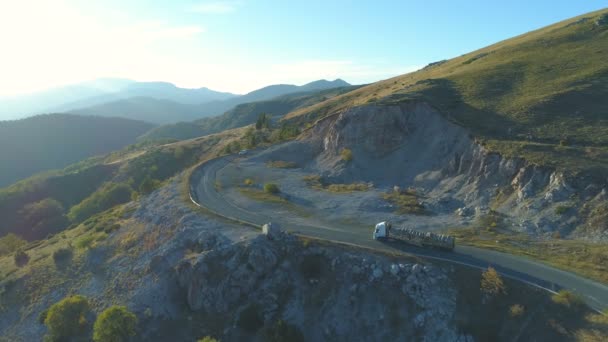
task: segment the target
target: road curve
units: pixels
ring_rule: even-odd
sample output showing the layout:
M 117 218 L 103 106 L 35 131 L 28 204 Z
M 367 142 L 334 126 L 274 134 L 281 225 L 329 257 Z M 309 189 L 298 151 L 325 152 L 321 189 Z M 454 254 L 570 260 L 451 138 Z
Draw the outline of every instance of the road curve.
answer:
M 425 258 L 441 260 L 471 267 L 482 269 L 492 266 L 503 275 L 552 292 L 562 289 L 569 289 L 583 296 L 589 306 L 598 311 L 602 311 L 608 308 L 608 286 L 585 278 L 573 273 L 554 268 L 527 258 L 468 246 L 457 246 L 453 252 L 447 252 L 431 249 L 420 248 L 403 243 L 385 243 L 373 240 L 371 236 L 371 227 L 359 227 L 334 225 L 328 226 L 321 224 L 302 224 L 291 222 L 281 222 L 280 218 L 272 217 L 260 212 L 252 212 L 237 206 L 223 197 L 221 193 L 216 189 L 216 173 L 238 157 L 231 155 L 210 160 L 197 167 L 193 172 L 189 180 L 190 192 L 190 198 L 193 203 L 223 217 L 240 223 L 258 227 L 270 221 L 279 223 L 282 227 L 288 227 L 297 234 L 335 242 L 384 251 L 394 252 L 399 251 Z

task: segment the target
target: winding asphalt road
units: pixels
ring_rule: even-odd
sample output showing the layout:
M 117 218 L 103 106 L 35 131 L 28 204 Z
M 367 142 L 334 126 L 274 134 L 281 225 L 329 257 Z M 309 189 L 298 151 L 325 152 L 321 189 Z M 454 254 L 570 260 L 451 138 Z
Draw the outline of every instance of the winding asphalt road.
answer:
M 583 296 L 589 306 L 598 311 L 608 309 L 608 286 L 582 277 L 573 273 L 563 271 L 523 257 L 467 246 L 457 246 L 453 252 L 446 252 L 437 250 L 421 248 L 403 243 L 383 243 L 372 239 L 372 227 L 308 222 L 281 221 L 281 217 L 272 217 L 262 212 L 252 212 L 237 206 L 223 197 L 215 186 L 217 173 L 237 157 L 232 155 L 211 160 L 199 166 L 192 174 L 190 181 L 190 195 L 192 202 L 216 214 L 237 222 L 258 227 L 271 221 L 276 222 L 297 234 L 345 244 L 391 252 L 399 251 L 425 258 L 434 259 L 481 269 L 491 266 L 503 275 L 552 292 L 562 289 L 569 289 Z

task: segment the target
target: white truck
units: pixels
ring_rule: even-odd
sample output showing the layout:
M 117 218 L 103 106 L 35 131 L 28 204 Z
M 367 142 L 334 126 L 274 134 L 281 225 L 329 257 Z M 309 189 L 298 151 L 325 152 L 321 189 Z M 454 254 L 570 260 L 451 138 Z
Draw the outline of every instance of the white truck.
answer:
M 406 228 L 397 228 L 393 229 L 391 223 L 386 220 L 375 225 L 373 233 L 373 240 L 386 240 L 390 238 L 422 247 L 434 247 L 451 251 L 455 248 L 455 239 L 453 236 L 428 232 L 417 231 L 417 230 Z

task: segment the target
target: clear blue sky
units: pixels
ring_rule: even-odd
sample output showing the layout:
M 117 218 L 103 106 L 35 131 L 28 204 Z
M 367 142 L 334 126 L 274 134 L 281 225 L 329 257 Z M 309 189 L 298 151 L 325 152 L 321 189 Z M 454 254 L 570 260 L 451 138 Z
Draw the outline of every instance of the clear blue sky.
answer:
M 320 78 L 342 78 L 352 83 L 370 82 L 407 72 L 433 61 L 456 56 L 555 22 L 605 7 L 606 1 L 541 0 L 527 1 L 387 1 L 327 0 L 292 1 L 248 0 L 223 1 L 65 0 L 25 0 L 1 3 L 0 8 L 0 43 L 3 51 L 9 51 L 0 66 L 0 74 L 7 75 L 0 80 L 0 95 L 27 91 L 100 77 L 122 77 L 140 80 L 164 80 L 186 87 L 206 86 L 213 89 L 242 93 L 272 83 L 289 83 L 300 84 Z

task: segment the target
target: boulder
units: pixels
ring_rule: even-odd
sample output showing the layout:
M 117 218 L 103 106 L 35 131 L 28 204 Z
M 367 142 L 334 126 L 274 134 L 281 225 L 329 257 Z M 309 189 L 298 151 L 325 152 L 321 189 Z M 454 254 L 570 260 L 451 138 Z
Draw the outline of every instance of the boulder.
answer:
M 262 233 L 267 236 L 267 238 L 271 239 L 275 239 L 279 237 L 281 233 L 281 229 L 279 225 L 276 223 L 269 222 L 269 223 L 263 225 L 262 229 Z

